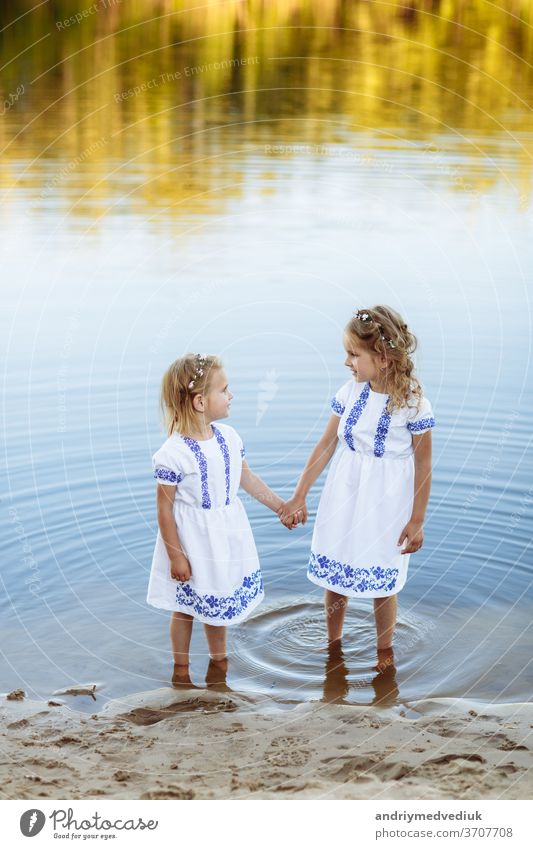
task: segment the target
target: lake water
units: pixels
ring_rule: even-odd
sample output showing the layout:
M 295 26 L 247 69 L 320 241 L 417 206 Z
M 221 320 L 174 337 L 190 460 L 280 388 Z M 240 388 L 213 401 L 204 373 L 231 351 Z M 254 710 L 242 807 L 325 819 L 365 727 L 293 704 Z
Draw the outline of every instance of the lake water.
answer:
M 395 676 L 376 676 L 372 603 L 352 600 L 347 614 L 343 666 L 327 663 L 321 590 L 305 579 L 311 533 L 324 475 L 311 491 L 309 523 L 289 534 L 265 507 L 246 501 L 263 568 L 266 599 L 253 618 L 229 630 L 229 687 L 291 701 L 333 697 L 360 704 L 448 696 L 499 702 L 531 699 L 532 514 L 533 492 L 530 280 L 533 257 L 531 194 L 533 135 L 531 69 L 500 33 L 494 44 L 429 19 L 393 22 L 381 36 L 366 18 L 359 28 L 248 27 L 182 18 L 179 33 L 164 19 L 131 32 L 84 30 L 62 32 L 41 12 L 3 44 L 7 93 L 25 87 L 2 115 L 2 257 L 4 308 L 0 316 L 3 363 L 2 571 L 0 689 L 22 687 L 35 698 L 79 682 L 99 684 L 98 705 L 116 695 L 168 685 L 171 665 L 167 612 L 149 608 L 145 600 L 156 526 L 151 456 L 165 439 L 158 413 L 159 380 L 168 363 L 187 350 L 217 352 L 225 363 L 234 397 L 230 422 L 243 436 L 250 466 L 284 497 L 290 492 L 329 415 L 329 398 L 346 379 L 341 332 L 353 309 L 385 302 L 402 312 L 418 337 L 417 370 L 435 411 L 433 482 L 423 549 L 411 558 L 407 584 L 400 594 Z M 202 627 L 195 623 L 191 660 L 192 679 L 201 686 L 208 662 Z M 81 699 L 75 703 L 93 712 L 96 703 Z

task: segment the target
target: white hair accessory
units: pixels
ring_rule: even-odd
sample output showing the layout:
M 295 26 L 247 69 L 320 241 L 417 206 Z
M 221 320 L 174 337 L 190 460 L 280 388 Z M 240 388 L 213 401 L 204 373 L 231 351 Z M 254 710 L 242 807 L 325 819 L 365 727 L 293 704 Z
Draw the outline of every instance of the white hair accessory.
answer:
M 206 365 L 207 359 L 207 355 L 197 354 L 196 356 L 197 364 L 195 372 L 193 379 L 189 382 L 188 387 L 191 391 L 194 388 L 195 384 L 199 377 L 203 376 Z
M 396 348 L 395 344 L 392 340 L 385 337 L 381 331 L 381 326 L 379 322 L 375 321 L 367 311 L 361 311 L 359 310 L 354 313 L 354 317 L 364 323 L 369 323 L 374 322 L 380 331 L 380 337 L 383 342 L 387 344 L 391 348 Z

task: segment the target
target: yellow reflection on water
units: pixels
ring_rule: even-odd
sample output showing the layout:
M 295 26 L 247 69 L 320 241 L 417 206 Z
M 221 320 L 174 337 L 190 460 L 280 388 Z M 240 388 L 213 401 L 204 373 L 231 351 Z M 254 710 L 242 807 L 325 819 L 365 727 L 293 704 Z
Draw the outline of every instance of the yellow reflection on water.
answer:
M 533 51 L 533 4 L 517 0 L 500 9 L 491 3 L 428 0 L 407 5 L 403 2 L 344 2 L 340 0 L 196 3 L 173 0 L 119 3 L 107 0 L 97 12 L 83 14 L 92 4 L 65 0 L 25 13 L 32 4 L 20 2 L 3 11 L 2 53 L 4 110 L 0 124 L 0 180 L 9 204 L 23 189 L 33 211 L 42 212 L 58 204 L 72 215 L 99 217 L 110 213 L 117 198 L 125 212 L 186 218 L 217 212 L 242 192 L 245 180 L 253 179 L 267 191 L 275 190 L 274 169 L 280 158 L 331 157 L 336 146 L 381 158 L 390 150 L 405 151 L 405 168 L 422 152 L 437 178 L 456 191 L 486 193 L 501 181 L 513 187 L 525 209 L 530 195 L 532 153 Z

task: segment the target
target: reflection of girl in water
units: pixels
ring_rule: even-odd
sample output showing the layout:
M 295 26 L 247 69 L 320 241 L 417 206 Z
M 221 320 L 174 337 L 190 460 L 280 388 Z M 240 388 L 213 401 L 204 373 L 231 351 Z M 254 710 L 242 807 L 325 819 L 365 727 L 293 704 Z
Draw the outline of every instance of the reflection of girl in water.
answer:
M 352 684 L 352 691 L 353 699 L 348 700 L 350 685 L 348 679 L 349 671 L 346 665 L 344 656 L 340 641 L 330 643 L 326 664 L 323 691 L 323 701 L 340 704 L 357 703 L 362 703 L 369 684 L 374 690 L 374 696 L 370 705 L 381 707 L 395 705 L 398 699 L 399 691 L 396 679 L 396 670 L 392 657 L 380 661 L 374 669 L 378 673 L 370 680 L 357 681 Z M 357 697 L 356 687 L 361 688 L 361 699 Z

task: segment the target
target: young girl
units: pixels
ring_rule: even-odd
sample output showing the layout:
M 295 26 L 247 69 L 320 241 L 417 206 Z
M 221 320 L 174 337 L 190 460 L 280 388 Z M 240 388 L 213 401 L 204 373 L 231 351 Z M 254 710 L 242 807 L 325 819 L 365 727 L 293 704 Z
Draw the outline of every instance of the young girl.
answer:
M 385 305 L 355 312 L 344 332 L 345 363 L 352 375 L 331 400 L 332 415 L 321 438 L 311 453 L 292 498 L 279 513 L 282 521 L 294 510 L 302 510 L 304 523 L 307 517 L 305 499 L 309 490 L 340 446 L 330 468 L 319 504 L 307 574 L 309 580 L 326 589 L 325 598 L 329 646 L 339 645 L 348 597 L 373 598 L 377 636 L 378 668 L 393 663 L 392 643 L 397 611 L 397 594 L 405 584 L 410 553 L 418 551 L 423 545 L 423 524 L 431 486 L 431 430 L 435 424 L 431 406 L 413 372 L 412 354 L 418 342 L 399 314 Z
M 245 450 L 239 434 L 229 425 L 212 423 L 228 416 L 232 397 L 223 365 L 217 357 L 188 354 L 172 363 L 162 379 L 161 402 L 169 437 L 151 459 L 156 480 L 158 529 L 146 601 L 155 607 L 172 610 L 170 633 L 174 659 L 173 685 L 189 685 L 189 649 L 194 617 L 204 624 L 211 660 L 207 678 L 224 676 L 227 667 L 225 626 L 245 620 L 264 597 L 261 570 L 251 529 L 244 507 L 237 494 L 239 487 L 279 514 L 284 503 L 249 467 L 244 459 Z M 289 529 L 297 523 L 298 516 L 284 522 Z

